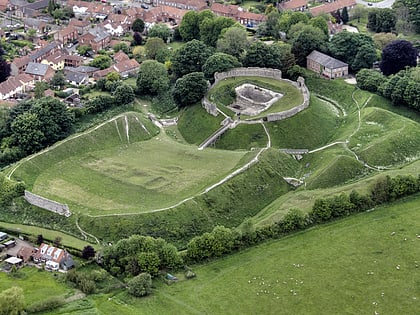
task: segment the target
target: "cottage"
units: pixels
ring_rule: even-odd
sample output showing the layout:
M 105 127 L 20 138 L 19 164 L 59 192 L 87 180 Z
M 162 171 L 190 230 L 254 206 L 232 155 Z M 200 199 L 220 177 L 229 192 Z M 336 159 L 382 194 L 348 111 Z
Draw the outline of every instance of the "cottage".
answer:
M 50 81 L 54 75 L 54 71 L 48 64 L 44 64 L 40 63 L 30 62 L 27 67 L 25 73 L 31 75 L 35 80 L 40 81 Z
M 337 78 L 344 77 L 348 75 L 348 64 L 322 53 L 314 50 L 307 57 L 307 69 L 308 69 L 317 73 L 320 75 L 327 77 L 331 79 Z
M 284 11 L 288 10 L 295 11 L 305 11 L 308 7 L 308 0 L 289 0 L 282 2 L 279 6 L 280 9 Z
M 75 71 L 66 71 L 65 77 L 66 81 L 73 85 L 77 85 L 77 86 L 88 83 L 88 75 L 85 73 L 83 73 Z
M 113 67 L 115 70 L 117 72 L 124 78 L 128 77 L 129 75 L 133 75 L 137 74 L 138 71 L 140 66 L 138 62 L 134 59 L 128 59 L 130 60 L 125 60 L 121 62 L 114 65 Z
M 109 46 L 111 39 L 111 35 L 104 29 L 99 27 L 95 27 L 85 34 L 80 37 L 80 45 L 87 45 L 91 47 L 94 52 L 98 52 L 99 50 L 107 48 Z
M 352 8 L 357 4 L 355 0 L 335 0 L 337 1 L 330 2 L 326 2 L 326 3 L 319 6 L 315 6 L 315 7 L 309 9 L 310 13 L 315 17 L 325 13 L 330 14 L 328 13 L 333 13 L 339 11 L 341 11 L 345 6 L 348 10 Z
M 25 246 L 22 246 L 17 253 L 17 258 L 22 259 L 23 262 L 25 263 L 31 259 L 34 252 L 34 248 Z
M 32 255 L 34 262 L 39 263 L 46 263 L 46 269 L 55 270 L 59 269 L 55 269 L 58 263 L 59 268 L 64 270 L 68 270 L 74 267 L 74 262 L 70 254 L 68 254 L 65 250 L 48 245 L 49 244 L 42 243 L 39 248 L 37 252 Z

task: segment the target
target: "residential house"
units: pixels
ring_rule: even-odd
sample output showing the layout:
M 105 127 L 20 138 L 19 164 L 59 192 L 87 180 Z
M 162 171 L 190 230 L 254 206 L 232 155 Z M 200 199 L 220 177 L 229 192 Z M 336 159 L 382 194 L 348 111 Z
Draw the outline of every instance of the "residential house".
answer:
M 32 62 L 40 62 L 47 57 L 54 54 L 59 51 L 61 51 L 61 48 L 59 43 L 55 41 L 45 45 L 38 49 L 34 52 L 29 55 L 30 58 Z
M 24 25 L 26 29 L 29 28 L 34 29 L 38 32 L 36 33 L 45 33 L 49 28 L 48 24 L 44 21 L 39 19 L 33 18 L 24 18 L 23 21 Z
M 351 9 L 352 8 L 357 4 L 355 0 L 336 0 L 331 2 L 327 2 L 319 6 L 314 7 L 309 9 L 310 13 L 315 17 L 320 15 L 324 13 L 334 13 L 338 11 L 339 9 L 340 11 L 345 7 L 347 7 L 347 9 Z
M 23 246 L 17 251 L 16 257 L 22 259 L 23 262 L 25 263 L 29 261 L 34 253 L 35 252 L 33 247 Z
M 71 26 L 75 27 L 79 35 L 86 33 L 91 27 L 90 24 L 91 24 L 90 21 L 86 20 L 70 19 L 69 24 L 69 26 Z
M 128 59 L 130 60 L 125 60 L 112 66 L 115 70 L 117 72 L 121 75 L 121 77 L 125 78 L 131 75 L 136 75 L 138 71 L 140 66 L 138 62 L 134 59 Z
M 14 0 L 10 0 L 11 3 L 15 6 L 15 10 L 14 14 L 19 17 L 34 17 L 38 15 L 39 15 L 40 10 L 41 10 L 48 7 L 49 0 L 41 0 L 31 3 L 25 2 L 27 1 Z
M 59 40 L 61 43 L 65 44 L 74 42 L 79 36 L 78 30 L 74 26 L 70 25 L 60 30 L 56 33 L 54 35 L 55 40 Z
M 262 22 L 266 20 L 266 16 L 263 14 L 258 14 L 246 11 L 242 8 L 236 5 L 226 5 L 214 2 L 210 8 L 212 12 L 219 16 L 229 17 L 239 22 L 239 23 L 248 27 L 253 27 L 258 26 Z
M 78 66 L 78 67 L 71 68 L 73 67 L 65 67 L 64 70 L 65 73 L 72 71 L 86 74 L 87 75 L 90 77 L 92 77 L 94 73 L 100 70 L 99 68 L 88 66 Z
M 307 57 L 307 69 L 319 74 L 319 75 L 327 77 L 331 79 L 337 78 L 344 77 L 348 75 L 348 64 L 322 53 L 314 50 Z
M 39 263 L 46 263 L 46 268 L 52 270 L 58 270 L 58 268 L 65 270 L 68 270 L 74 267 L 74 262 L 71 255 L 67 251 L 63 249 L 57 248 L 44 243 L 42 243 L 39 248 L 37 252 L 32 255 L 34 262 Z
M 46 64 L 52 67 L 55 71 L 64 69 L 65 63 L 65 59 L 64 54 L 63 54 L 60 52 L 56 52 L 55 54 L 47 56 L 46 58 L 41 61 L 42 64 Z
M 203 0 L 153 0 L 153 6 L 157 7 L 162 5 L 174 7 L 185 10 L 201 11 L 208 8 L 208 4 L 207 1 Z
M 113 36 L 120 36 L 124 35 L 125 32 L 123 26 L 116 23 L 109 22 L 104 24 L 103 26 L 109 34 Z
M 5 12 L 8 7 L 9 3 L 9 0 L 0 0 L 0 10 L 1 12 Z
M 31 60 L 32 59 L 28 56 L 24 56 L 22 57 L 14 58 L 14 59 L 11 64 L 11 73 L 9 73 L 13 76 L 15 76 L 19 74 L 24 73 L 28 64 Z
M 115 72 L 116 72 L 116 68 L 115 70 L 113 66 L 110 67 L 102 70 L 96 71 L 97 72 L 93 73 L 93 77 L 95 80 L 106 77 L 108 73 Z
M 280 3 L 279 6 L 280 10 L 284 11 L 288 10 L 293 11 L 300 11 L 302 12 L 308 9 L 308 0 L 290 0 Z
M 91 47 L 94 52 L 98 52 L 99 50 L 104 49 L 108 47 L 111 40 L 111 36 L 107 31 L 100 27 L 96 27 L 94 28 L 89 30 L 88 33 L 82 35 L 79 40 L 80 45 L 87 45 Z
M 40 63 L 30 62 L 27 67 L 25 73 L 30 75 L 37 81 L 50 81 L 51 79 L 54 75 L 55 71 L 48 64 L 44 64 Z
M 71 55 L 65 54 L 64 57 L 64 66 L 67 67 L 78 67 L 82 65 L 84 60 L 85 59 L 81 57 L 76 55 Z
M 73 85 L 77 85 L 78 86 L 87 84 L 89 79 L 87 74 L 85 73 L 74 71 L 66 71 L 65 76 L 66 81 L 71 84 Z
M 16 76 L 11 76 L 5 81 L 0 84 L 0 100 L 4 100 L 18 97 L 19 94 L 25 93 L 33 89 L 34 85 L 34 79 L 29 75 L 24 73 Z
M 115 54 L 113 58 L 116 63 L 119 63 L 130 59 L 129 56 L 122 51 L 120 51 L 116 53 Z

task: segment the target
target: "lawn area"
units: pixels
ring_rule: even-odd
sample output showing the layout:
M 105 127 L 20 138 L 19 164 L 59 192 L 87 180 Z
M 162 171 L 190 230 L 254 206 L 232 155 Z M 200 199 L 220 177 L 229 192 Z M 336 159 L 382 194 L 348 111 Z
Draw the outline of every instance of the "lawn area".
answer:
M 270 113 L 274 113 L 288 110 L 303 103 L 303 97 L 299 90 L 288 82 L 268 78 L 258 77 L 246 77 L 228 78 L 217 83 L 210 91 L 207 98 L 218 106 L 224 107 L 233 103 L 235 97 L 233 91 L 234 88 L 245 83 L 249 83 L 283 94 L 283 97 L 272 105 L 266 110 L 260 114 L 255 116 L 250 116 L 242 115 L 242 119 L 263 117 Z
M 417 196 L 394 204 L 327 224 L 275 241 L 271 241 L 239 253 L 203 265 L 192 267 L 198 276 L 194 280 L 183 281 L 183 275 L 179 274 L 180 281 L 170 286 L 159 283 L 155 284 L 157 288 L 149 298 L 135 299 L 122 292 L 92 296 L 87 300 L 76 302 L 66 307 L 67 311 L 58 311 L 53 314 L 163 314 L 347 314 L 403 314 L 416 314 L 420 306 L 418 232 L 418 223 L 420 219 L 420 196 Z
M 0 229 L 5 228 L 15 231 L 16 235 L 22 233 L 29 234 L 35 236 L 39 235 L 43 235 L 44 239 L 53 240 L 57 237 L 61 237 L 61 244 L 65 246 L 76 248 L 81 250 L 87 245 L 89 245 L 96 248 L 96 244 L 90 244 L 87 242 L 64 233 L 59 231 L 55 231 L 50 229 L 46 229 L 35 226 L 31 226 L 27 225 L 10 223 L 0 221 Z
M 69 205 L 73 212 L 96 214 L 119 213 L 139 213 L 170 206 L 203 191 L 207 187 L 223 178 L 237 167 L 246 153 L 242 151 L 207 150 L 199 151 L 196 146 L 182 144 L 163 133 L 148 140 L 152 134 L 145 120 L 143 125 L 135 112 L 109 122 L 97 129 L 68 141 L 47 152 L 40 154 L 21 164 L 13 174 L 13 178 L 20 178 L 30 185 L 32 191 L 43 196 Z
M 3 272 L 0 272 L 0 292 L 14 286 L 20 287 L 23 289 L 24 299 L 27 306 L 35 302 L 46 299 L 52 296 L 59 296 L 66 297 L 71 296 L 75 290 L 67 286 L 63 283 L 56 280 L 60 275 L 53 273 L 38 269 L 34 267 L 24 267 L 18 271 L 16 277 L 12 277 Z

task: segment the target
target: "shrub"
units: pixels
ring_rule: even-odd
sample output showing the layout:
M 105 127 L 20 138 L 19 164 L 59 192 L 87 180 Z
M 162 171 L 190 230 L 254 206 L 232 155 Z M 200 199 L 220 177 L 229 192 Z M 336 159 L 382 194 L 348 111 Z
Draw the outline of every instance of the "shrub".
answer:
M 152 283 L 152 279 L 150 274 L 146 273 L 142 273 L 130 280 L 127 285 L 128 291 L 128 293 L 136 297 L 140 297 L 145 296 L 151 293 Z
M 365 90 L 375 93 L 378 89 L 378 87 L 387 79 L 381 73 L 375 70 L 369 69 L 362 69 L 356 74 L 357 86 L 362 89 Z
M 27 307 L 26 308 L 26 312 L 30 314 L 33 313 L 37 313 L 51 311 L 60 307 L 64 305 L 65 303 L 65 299 L 61 297 L 56 296 L 52 296 L 44 300 L 39 301 L 32 304 Z

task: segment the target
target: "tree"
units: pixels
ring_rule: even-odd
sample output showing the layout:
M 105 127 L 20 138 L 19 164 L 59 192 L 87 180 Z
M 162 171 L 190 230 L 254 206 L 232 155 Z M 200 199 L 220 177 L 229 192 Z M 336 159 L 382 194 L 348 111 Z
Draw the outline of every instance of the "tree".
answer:
M 37 81 L 35 84 L 34 93 L 35 98 L 38 99 L 39 99 L 45 96 L 45 93 L 44 93 L 48 88 L 48 84 L 45 82 L 41 81 Z
M 141 64 L 137 78 L 137 87 L 138 93 L 142 94 L 157 95 L 162 93 L 169 88 L 169 80 L 168 73 L 164 65 L 154 60 L 146 60 Z
M 141 252 L 138 256 L 138 267 L 139 265 L 141 271 L 149 274 L 153 277 L 157 276 L 159 272 L 160 260 L 158 254 L 155 252 Z
M 393 4 L 393 8 L 399 10 L 397 9 L 403 8 L 408 12 L 409 22 L 413 24 L 417 33 L 420 33 L 420 2 L 416 0 L 398 0 Z
M 61 245 L 62 237 L 58 236 L 56 238 L 55 236 L 54 243 L 53 241 L 55 247 L 60 247 Z
M 376 59 L 376 52 L 373 40 L 370 36 L 363 34 L 347 32 L 340 32 L 332 38 L 329 44 L 329 49 L 332 56 L 348 64 L 352 69 L 356 71 L 363 67 L 371 68 L 372 64 Z
M 393 33 L 377 33 L 373 35 L 373 38 L 375 45 L 376 48 L 382 51 L 386 45 L 387 46 L 390 43 L 395 40 L 397 40 L 397 36 Z
M 139 32 L 135 32 L 133 35 L 133 41 L 131 45 L 133 46 L 134 45 L 141 45 L 143 42 L 143 38 Z
M 172 69 L 174 73 L 178 78 L 188 73 L 201 71 L 202 67 L 207 59 L 212 53 L 212 49 L 200 41 L 194 39 L 194 40 L 188 42 L 180 48 L 176 50 L 172 58 Z
M 180 24 L 179 31 L 181 36 L 184 41 L 188 42 L 194 39 L 200 39 L 199 18 L 198 13 L 195 11 L 188 11 L 183 17 Z
M 145 47 L 146 57 L 149 59 L 155 59 L 158 52 L 162 49 L 166 49 L 166 46 L 163 40 L 163 39 L 156 37 L 149 37 L 146 42 Z
M 92 246 L 88 245 L 84 247 L 82 251 L 82 257 L 87 260 L 88 260 L 95 257 L 95 250 Z
M 142 19 L 138 18 L 136 19 L 135 19 L 131 27 L 134 32 L 142 33 L 144 31 L 145 25 L 144 21 Z
M 133 278 L 127 283 L 128 293 L 136 297 L 140 297 L 145 296 L 151 293 L 152 291 L 152 279 L 150 274 L 146 273 L 142 273 L 137 276 Z
M 46 140 L 45 136 L 41 130 L 41 124 L 36 114 L 28 112 L 26 112 L 16 118 L 11 125 L 11 129 L 13 133 L 13 139 L 15 144 L 19 146 L 22 150 L 28 154 L 35 152 L 43 148 L 44 146 L 43 144 Z
M 395 14 L 393 10 L 388 8 L 383 9 L 374 9 L 369 11 L 368 18 L 368 22 L 367 26 L 369 30 L 377 33 L 382 32 L 391 32 L 395 27 L 396 22 L 396 18 Z
M 87 52 L 91 51 L 93 49 L 88 45 L 81 45 L 76 48 L 76 49 L 81 56 L 86 56 Z
M 64 74 L 62 72 L 58 71 L 57 73 L 56 71 L 50 82 L 50 84 L 53 88 L 57 88 L 60 89 L 64 86 L 66 82 Z
M 207 91 L 208 87 L 208 84 L 204 77 L 204 74 L 201 72 L 194 72 L 186 75 L 176 81 L 173 92 L 173 96 L 175 101 L 178 105 L 180 107 L 191 105 L 201 100 Z
M 43 235 L 41 234 L 40 233 L 37 237 L 36 244 L 39 245 L 43 243 L 44 241 Z
M 217 50 L 224 53 L 229 54 L 236 57 L 239 61 L 249 45 L 247 34 L 246 30 L 242 27 L 233 26 L 233 27 L 227 29 L 222 33 L 217 42 L 216 47 L 217 45 Z
M 117 44 L 112 47 L 115 53 L 116 53 L 121 50 L 122 51 L 126 54 L 129 54 L 130 52 L 130 47 L 125 43 L 119 43 Z
M 313 50 L 326 51 L 325 43 L 327 38 L 323 31 L 320 29 L 311 25 L 307 25 L 298 33 L 291 39 L 292 45 L 292 52 L 295 56 L 297 65 L 306 66 L 306 58 Z
M 156 37 L 161 38 L 164 42 L 168 42 L 171 36 L 171 31 L 166 23 L 159 23 L 154 25 L 148 30 L 148 36 L 151 37 Z
M 110 57 L 105 55 L 100 55 L 96 57 L 89 63 L 89 66 L 96 67 L 102 70 L 110 67 L 112 61 Z
M 263 42 L 259 41 L 255 41 L 255 42 L 251 44 L 247 51 L 245 57 L 244 55 L 243 62 L 244 66 L 249 67 L 263 67 L 281 69 L 281 58 L 282 50 L 279 45 L 275 44 L 271 45 L 268 45 Z
M 134 101 L 135 97 L 134 91 L 133 90 L 131 86 L 126 84 L 121 84 L 116 88 L 114 93 L 115 101 L 117 105 L 125 105 L 130 103 Z
M 234 56 L 219 52 L 209 57 L 205 63 L 202 69 L 206 79 L 211 80 L 215 79 L 213 77 L 216 72 L 223 72 L 241 66 L 241 64 Z
M 348 24 L 347 23 L 349 20 L 349 16 L 348 12 L 347 7 L 344 7 L 341 14 L 341 19 L 344 24 Z
M 317 16 L 319 17 L 312 18 L 309 22 L 309 24 L 322 30 L 325 35 L 328 36 L 329 34 L 328 24 L 326 19 L 322 16 Z
M 361 69 L 356 75 L 357 86 L 362 89 L 365 90 L 375 93 L 380 85 L 387 79 L 382 75 L 382 74 L 375 70 L 369 69 Z
M 23 313 L 24 308 L 25 304 L 24 300 L 23 289 L 19 287 L 12 287 L 1 292 L 0 293 L 0 315 L 19 315 Z
M 235 24 L 235 21 L 231 18 L 220 16 L 219 17 L 207 18 L 202 21 L 199 26 L 200 28 L 200 40 L 209 46 L 216 47 L 217 41 L 219 37 L 223 30 L 228 28 Z
M 350 12 L 351 12 L 352 19 L 357 19 L 359 23 L 361 18 L 365 18 L 367 15 L 367 9 L 364 5 L 360 4 L 358 4 L 352 8 Z
M 382 52 L 382 60 L 380 63 L 380 68 L 383 74 L 386 75 L 394 74 L 398 72 L 406 67 L 412 67 L 416 66 L 417 62 L 417 51 L 409 41 L 403 40 L 397 40 L 392 42 L 385 47 Z
M 106 75 L 106 81 L 110 81 L 113 82 L 121 80 L 121 76 L 118 72 L 114 71 L 111 72 Z

